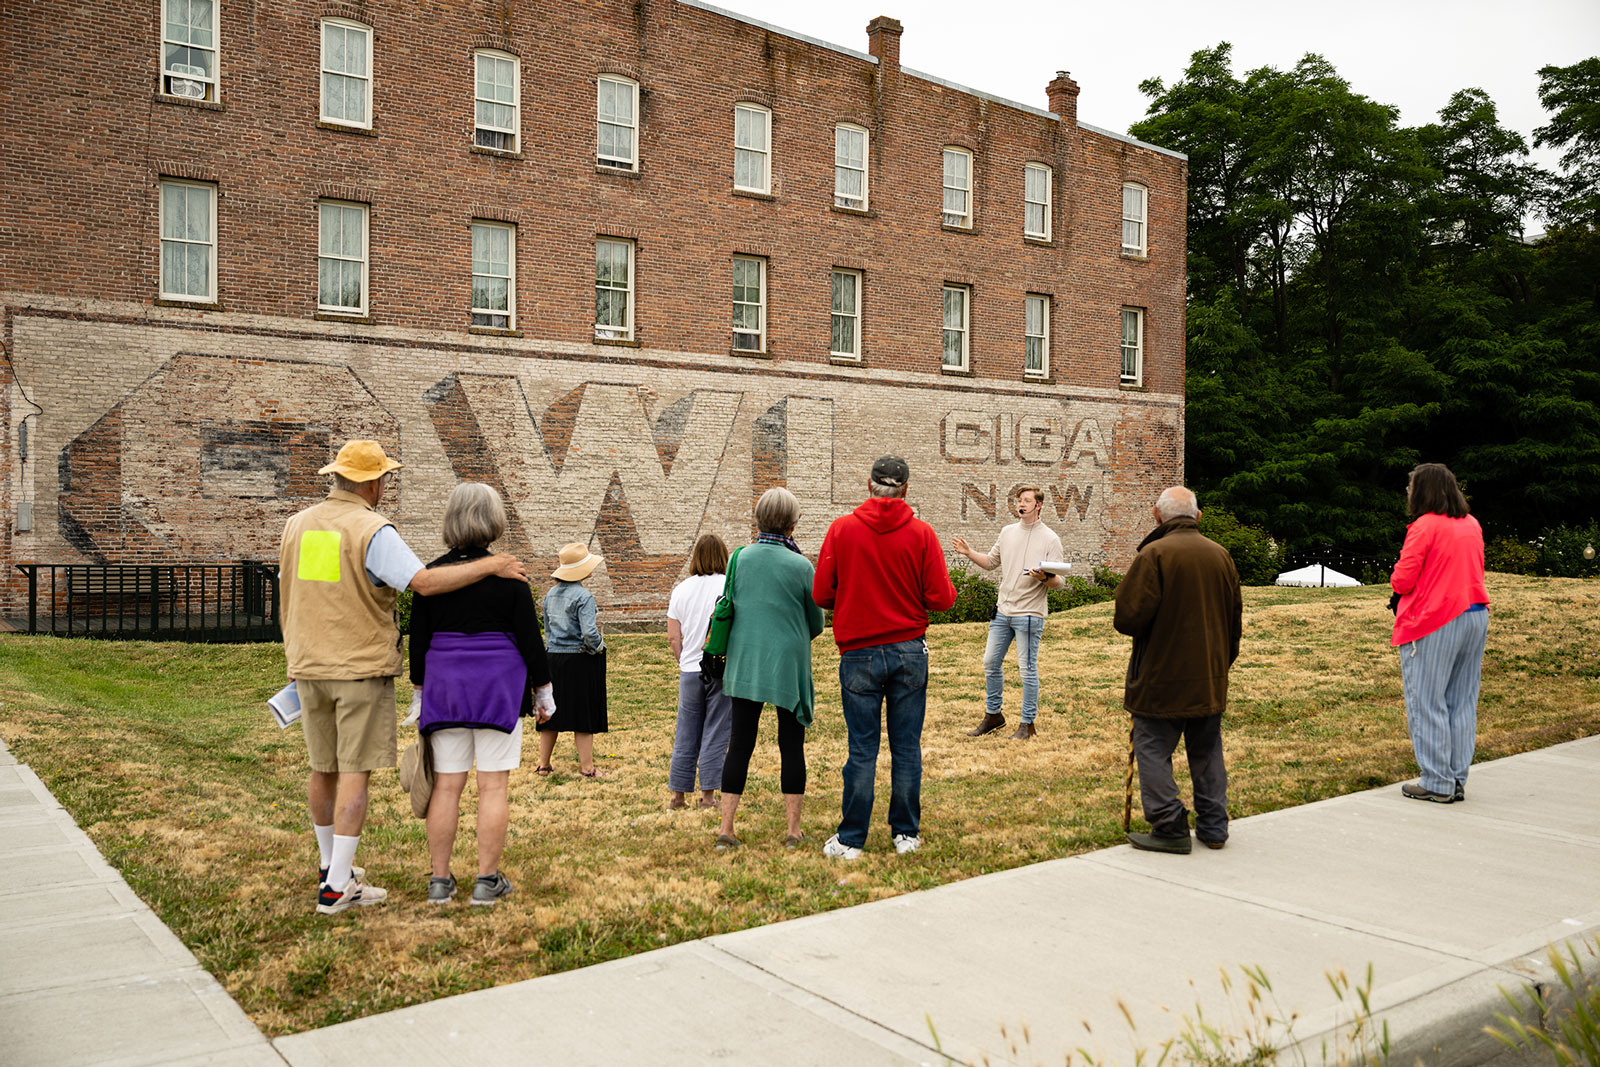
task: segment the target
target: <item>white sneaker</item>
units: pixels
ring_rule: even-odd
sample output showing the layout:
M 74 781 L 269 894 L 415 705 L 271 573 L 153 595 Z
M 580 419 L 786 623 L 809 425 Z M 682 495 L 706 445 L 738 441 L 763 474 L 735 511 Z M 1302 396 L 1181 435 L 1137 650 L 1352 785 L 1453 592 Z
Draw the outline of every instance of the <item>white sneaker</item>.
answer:
M 836 833 L 824 845 L 822 851 L 825 856 L 832 858 L 838 858 L 848 860 L 858 859 L 862 854 L 862 849 L 858 847 L 845 846 L 840 841 Z
M 386 900 L 387 894 L 386 890 L 364 883 L 358 877 L 352 877 L 341 893 L 325 883 L 321 888 L 317 908 L 318 913 L 326 915 L 338 914 L 352 907 L 362 907 L 381 904 Z
M 923 842 L 920 836 L 894 835 L 893 842 L 897 854 L 903 855 L 918 850 Z

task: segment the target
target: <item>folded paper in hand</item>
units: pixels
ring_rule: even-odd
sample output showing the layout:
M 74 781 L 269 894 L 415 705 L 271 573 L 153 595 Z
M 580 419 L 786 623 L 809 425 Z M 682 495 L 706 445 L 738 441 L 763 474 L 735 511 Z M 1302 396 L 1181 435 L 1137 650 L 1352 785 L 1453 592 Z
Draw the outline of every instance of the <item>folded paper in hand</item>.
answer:
M 1072 566 L 1071 562 L 1049 561 L 1040 561 L 1035 569 L 1044 571 L 1053 575 L 1065 575 L 1071 570 Z
M 270 698 L 267 702 L 275 720 L 280 729 L 285 728 L 297 721 L 301 716 L 301 706 L 296 683 L 292 680 L 287 686 Z

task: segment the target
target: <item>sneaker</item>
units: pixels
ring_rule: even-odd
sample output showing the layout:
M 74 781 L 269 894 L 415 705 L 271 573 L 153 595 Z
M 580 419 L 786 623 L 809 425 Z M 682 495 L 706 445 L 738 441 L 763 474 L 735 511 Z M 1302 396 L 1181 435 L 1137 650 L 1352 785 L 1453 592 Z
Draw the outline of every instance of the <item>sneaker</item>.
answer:
M 352 877 L 341 892 L 324 883 L 320 890 L 317 908 L 318 914 L 333 915 L 358 906 L 364 907 L 383 903 L 387 896 L 386 890 L 366 884 L 357 877 Z
M 718 851 L 726 851 L 739 848 L 741 844 L 737 838 L 731 835 L 722 834 L 718 834 L 715 840 L 714 848 Z
M 317 893 L 317 902 L 321 903 L 321 890 L 326 884 L 328 876 L 329 868 L 325 867 L 319 867 L 319 871 Z M 364 880 L 365 874 L 365 869 L 358 866 L 352 866 L 352 876 L 358 880 Z
M 1220 850 L 1226 846 L 1226 839 L 1207 839 L 1199 836 L 1198 841 L 1207 848 L 1214 850 Z
M 862 849 L 858 847 L 847 846 L 840 842 L 837 833 L 826 841 L 822 850 L 824 856 L 854 861 L 862 855 Z
M 1428 801 L 1443 804 L 1449 804 L 1454 802 L 1456 798 L 1454 792 L 1446 793 L 1435 792 L 1424 788 L 1419 784 L 1407 783 L 1401 787 L 1403 795 L 1409 798 Z
M 452 874 L 445 877 L 431 877 L 428 886 L 428 900 L 430 904 L 441 905 L 448 904 L 453 898 L 457 890 L 457 883 Z
M 472 892 L 471 904 L 475 906 L 494 906 L 500 898 L 513 894 L 513 886 L 498 870 L 493 876 L 478 876 Z
M 1464 783 L 1457 782 L 1454 789 L 1453 802 L 1464 802 L 1465 798 L 1464 787 Z
M 915 851 L 920 848 L 922 841 L 921 836 L 903 835 L 893 836 L 893 843 L 897 854 L 904 855 Z

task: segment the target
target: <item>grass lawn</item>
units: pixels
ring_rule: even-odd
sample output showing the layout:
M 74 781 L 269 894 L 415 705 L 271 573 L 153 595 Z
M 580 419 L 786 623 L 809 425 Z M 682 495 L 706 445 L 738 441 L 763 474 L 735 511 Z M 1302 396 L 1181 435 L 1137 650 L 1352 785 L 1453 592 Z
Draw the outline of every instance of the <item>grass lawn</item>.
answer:
M 277 731 L 263 701 L 283 680 L 278 646 L 205 646 L 0 637 L 0 734 L 18 759 L 31 765 L 117 868 L 269 1035 L 281 1035 L 465 991 L 569 969 L 677 942 L 805 915 L 1119 843 L 1128 723 L 1119 696 L 1129 642 L 1112 631 L 1108 603 L 1052 617 L 1042 644 L 1040 734 L 1032 743 L 964 736 L 981 715 L 983 624 L 935 627 L 924 745 L 923 850 L 903 859 L 894 856 L 885 822 L 888 759 L 879 762 L 879 802 L 866 857 L 849 867 L 821 857 L 820 846 L 836 824 L 845 742 L 830 635 L 813 644 L 820 708 L 808 738 L 808 850 L 785 852 L 774 725 L 767 716 L 739 821 L 745 849 L 714 853 L 715 813 L 665 810 L 665 781 L 674 724 L 677 674 L 663 635 L 610 637 L 611 732 L 595 739 L 606 780 L 581 780 L 568 735 L 556 751 L 557 774 L 543 781 L 532 773 L 536 743 L 528 737 L 524 767 L 512 774 L 512 822 L 503 866 L 517 893 L 496 909 L 428 906 L 425 834 L 390 772 L 378 772 L 359 860 L 391 895 L 387 906 L 325 919 L 313 913 L 315 849 L 305 813 L 305 758 L 299 728 Z M 1246 589 L 1245 636 L 1224 728 L 1235 817 L 1395 782 L 1414 774 L 1384 588 L 1336 590 Z M 1480 761 L 1600 732 L 1600 582 L 1491 575 L 1492 617 L 1480 710 Z M 453 867 L 459 879 L 475 871 L 470 784 Z M 1013 720 L 1018 694 L 1014 664 L 1008 667 L 1007 712 Z

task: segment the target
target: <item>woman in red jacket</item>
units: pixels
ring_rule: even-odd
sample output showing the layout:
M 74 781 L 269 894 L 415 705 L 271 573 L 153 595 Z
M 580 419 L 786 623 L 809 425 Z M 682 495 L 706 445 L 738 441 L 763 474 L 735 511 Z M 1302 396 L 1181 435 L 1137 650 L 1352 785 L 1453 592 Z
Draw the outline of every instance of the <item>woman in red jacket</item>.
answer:
M 1451 471 L 1440 463 L 1417 465 L 1408 483 L 1408 505 L 1412 518 L 1400 557 L 1391 575 L 1391 586 L 1398 599 L 1392 644 L 1399 648 L 1408 725 L 1421 775 L 1419 782 L 1401 787 L 1406 797 L 1440 803 L 1464 801 L 1464 785 L 1474 752 L 1480 677 L 1488 623 L 1483 536 Z

